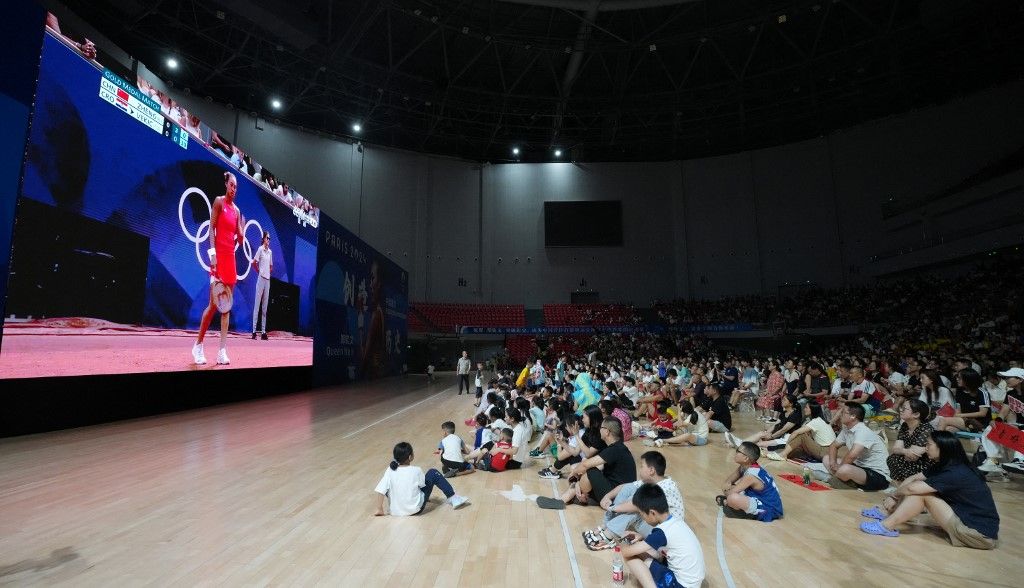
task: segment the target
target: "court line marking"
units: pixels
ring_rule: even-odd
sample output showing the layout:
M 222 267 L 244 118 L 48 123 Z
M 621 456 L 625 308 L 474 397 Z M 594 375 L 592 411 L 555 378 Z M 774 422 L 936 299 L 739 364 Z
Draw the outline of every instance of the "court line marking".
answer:
M 423 403 L 433 399 L 455 388 L 452 386 L 432 395 L 391 414 L 365 426 L 342 437 L 341 439 L 344 440 L 352 437 L 366 430 L 391 418 L 399 415 Z
M 558 510 L 562 531 L 568 554 L 576 588 L 582 588 L 583 585 L 579 568 L 579 565 L 569 532 L 564 509 Z M 553 498 L 558 498 L 559 494 L 555 478 L 549 479 L 554 494 Z M 548 466 L 552 465 L 552 461 L 548 457 Z
M 717 530 L 716 545 L 718 560 L 728 588 L 737 588 L 728 566 L 725 556 L 723 533 L 723 529 L 724 509 L 720 507 L 717 516 Z

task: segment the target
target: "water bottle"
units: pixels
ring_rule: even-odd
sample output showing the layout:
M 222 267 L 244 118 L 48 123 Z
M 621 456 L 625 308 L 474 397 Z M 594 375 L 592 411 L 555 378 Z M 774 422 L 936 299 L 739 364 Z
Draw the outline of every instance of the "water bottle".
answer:
M 613 586 L 624 586 L 625 584 L 624 564 L 621 555 L 621 551 L 619 547 L 615 547 L 612 562 L 612 580 Z
M 803 485 L 809 487 L 811 484 L 811 473 L 810 468 L 805 466 L 803 469 Z

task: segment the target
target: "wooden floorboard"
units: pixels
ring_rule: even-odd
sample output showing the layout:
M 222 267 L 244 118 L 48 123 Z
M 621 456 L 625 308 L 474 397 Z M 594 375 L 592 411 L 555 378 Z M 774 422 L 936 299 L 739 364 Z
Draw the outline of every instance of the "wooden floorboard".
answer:
M 500 494 L 518 483 L 526 494 L 553 495 L 552 483 L 534 475 L 541 462 L 519 472 L 479 473 L 453 480 L 457 491 L 470 497 L 472 504 L 456 512 L 435 497 L 424 516 L 372 518 L 373 487 L 389 461 L 391 448 L 399 439 L 414 443 L 418 466 L 436 467 L 434 454 L 443 420 L 455 420 L 464 439 L 471 440 L 471 431 L 461 423 L 472 412 L 471 399 L 454 395 L 454 379 L 447 375 L 431 385 L 414 376 L 79 429 L 0 440 L 0 585 L 117 586 L 333 585 L 338 586 L 493 586 L 570 587 L 575 585 L 558 512 L 541 510 L 531 502 L 512 502 Z M 812 492 L 779 480 L 787 517 L 770 524 L 724 520 L 724 554 L 737 586 L 1018 586 L 1024 570 L 1019 553 L 1024 537 L 1024 484 L 1019 479 L 992 486 L 1002 519 L 1000 548 L 990 553 L 951 547 L 944 537 L 919 527 L 897 539 L 876 538 L 858 532 L 859 510 L 874 503 L 879 495 L 850 491 Z M 662 449 L 685 498 L 686 520 L 702 542 L 708 573 L 707 586 L 726 586 L 716 547 L 717 509 L 712 500 L 731 465 L 731 453 L 714 434 L 714 444 L 701 448 Z M 610 552 L 587 552 L 579 531 L 596 525 L 602 513 L 596 508 L 570 507 L 564 511 L 583 586 L 609 585 Z M 754 432 L 758 424 L 748 415 L 737 416 L 738 433 Z M 767 463 L 770 472 L 797 471 L 795 465 Z M 637 456 L 645 450 L 636 440 L 629 445 Z

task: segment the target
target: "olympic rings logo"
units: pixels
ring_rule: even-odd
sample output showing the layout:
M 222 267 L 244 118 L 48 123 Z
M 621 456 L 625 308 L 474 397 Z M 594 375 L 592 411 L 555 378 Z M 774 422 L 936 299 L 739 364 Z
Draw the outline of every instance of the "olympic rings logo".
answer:
M 210 272 L 210 267 L 203 258 L 201 251 L 200 244 L 208 241 L 211 228 L 211 220 L 205 220 L 197 227 L 194 233 L 189 231 L 185 225 L 183 214 L 183 207 L 190 196 L 197 195 L 201 197 L 206 206 L 208 212 L 207 216 L 212 217 L 212 205 L 207 195 L 200 188 L 190 187 L 183 192 L 179 200 L 178 213 L 180 226 L 186 238 L 194 243 L 196 256 L 200 266 L 206 271 Z M 247 236 L 250 226 L 255 226 L 258 232 L 260 242 L 262 242 L 263 228 L 256 220 L 248 220 L 243 227 L 243 242 L 241 243 L 246 261 L 244 274 L 236 274 L 237 280 L 244 280 L 248 275 L 252 267 L 253 255 L 252 248 Z M 234 251 L 237 251 L 239 244 L 235 243 Z

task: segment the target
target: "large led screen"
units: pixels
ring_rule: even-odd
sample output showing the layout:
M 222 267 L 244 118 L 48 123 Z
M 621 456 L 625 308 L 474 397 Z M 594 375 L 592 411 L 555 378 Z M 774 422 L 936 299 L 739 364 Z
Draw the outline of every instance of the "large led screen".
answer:
M 44 40 L 38 86 L 16 215 L 0 363 L 0 377 L 29 377 L 308 365 L 312 364 L 316 257 L 318 216 L 278 195 L 205 145 L 201 136 L 183 129 L 161 111 L 160 104 L 115 73 L 104 69 L 51 30 Z M 234 245 L 235 279 L 225 345 L 228 364 L 219 365 L 221 315 L 214 312 L 204 344 L 206 364 L 197 366 L 192 352 L 198 328 L 211 299 L 211 215 L 218 197 L 235 190 L 234 208 L 243 239 Z M 262 268 L 252 265 L 265 231 L 269 236 L 269 261 Z M 267 302 L 266 322 L 253 326 L 257 293 Z

